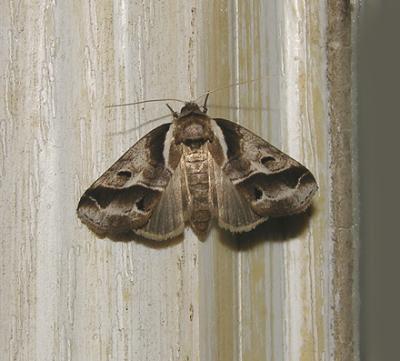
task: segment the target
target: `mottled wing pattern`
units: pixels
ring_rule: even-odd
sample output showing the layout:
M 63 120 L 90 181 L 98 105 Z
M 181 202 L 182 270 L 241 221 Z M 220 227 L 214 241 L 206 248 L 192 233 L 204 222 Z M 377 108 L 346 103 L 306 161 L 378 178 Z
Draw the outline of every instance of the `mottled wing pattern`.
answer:
M 77 212 L 80 219 L 91 229 L 99 234 L 118 233 L 139 229 L 146 225 L 155 211 L 157 215 L 156 219 L 160 219 L 159 203 L 172 199 L 171 193 L 165 194 L 165 189 L 169 192 L 176 192 L 176 180 L 169 186 L 171 179 L 175 179 L 174 174 L 179 163 L 180 151 L 174 144 L 172 140 L 174 127 L 170 124 L 165 124 L 156 128 L 142 138 L 133 146 L 98 179 L 94 183 L 82 196 L 78 205 Z M 178 218 L 164 227 L 171 234 L 184 229 L 181 222 L 182 215 L 178 212 L 172 214 Z M 147 229 L 148 233 L 156 239 L 160 236 L 151 224 Z
M 209 146 L 210 152 L 222 170 L 222 175 L 228 178 L 238 192 L 248 203 L 254 213 L 264 220 L 269 216 L 281 216 L 295 214 L 303 211 L 309 206 L 312 197 L 318 188 L 315 179 L 308 169 L 273 146 L 248 130 L 230 121 L 223 119 L 214 119 L 213 127 L 220 144 Z M 245 219 L 241 227 L 246 231 L 246 226 L 252 228 L 251 221 Z M 229 188 L 227 181 L 223 181 L 222 192 Z M 224 200 L 223 204 L 228 206 L 228 201 Z M 259 223 L 259 220 L 255 220 L 255 225 Z M 221 225 L 226 221 L 222 218 Z M 235 201 L 230 207 L 235 207 Z M 237 225 L 230 226 L 239 229 Z

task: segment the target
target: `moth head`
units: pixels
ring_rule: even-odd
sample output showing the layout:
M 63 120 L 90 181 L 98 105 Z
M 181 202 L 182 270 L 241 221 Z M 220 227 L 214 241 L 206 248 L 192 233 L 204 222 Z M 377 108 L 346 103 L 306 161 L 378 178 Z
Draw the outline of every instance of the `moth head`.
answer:
M 179 114 L 174 115 L 174 139 L 177 144 L 183 143 L 188 146 L 197 148 L 199 146 L 203 144 L 207 141 L 211 141 L 213 137 L 212 131 L 210 125 L 210 119 L 206 114 L 206 110 L 203 110 L 196 102 L 187 102 L 182 108 Z
M 182 118 L 187 116 L 190 115 L 204 115 L 206 111 L 202 111 L 197 103 L 193 102 L 187 102 L 181 109 L 180 114 L 179 112 L 178 118 Z
M 181 109 L 180 113 L 179 114 L 175 111 L 167 104 L 166 104 L 172 113 L 173 117 L 177 119 L 189 116 L 190 115 L 205 115 L 207 112 L 207 103 L 210 93 L 211 92 L 208 92 L 205 97 L 204 103 L 202 107 L 199 106 L 196 102 L 197 101 L 191 101 L 185 102 L 185 104 Z

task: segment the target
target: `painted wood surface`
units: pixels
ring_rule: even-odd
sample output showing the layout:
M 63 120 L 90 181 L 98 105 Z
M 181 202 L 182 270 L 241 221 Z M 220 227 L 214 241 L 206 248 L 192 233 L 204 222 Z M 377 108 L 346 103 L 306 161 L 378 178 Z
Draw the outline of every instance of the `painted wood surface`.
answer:
M 335 37 L 334 22 L 342 31 L 351 30 L 350 13 L 343 0 L 317 1 L 261 0 L 171 1 L 14 1 L 2 2 L 0 69 L 1 73 L 0 154 L 1 233 L 0 288 L 0 354 L 4 360 L 117 360 L 203 360 L 271 361 L 276 360 L 357 360 L 356 230 L 351 172 L 355 169 L 352 160 L 350 45 L 348 38 Z M 315 174 L 320 188 L 310 212 L 299 216 L 269 221 L 252 232 L 235 237 L 214 227 L 208 239 L 202 243 L 187 229 L 183 240 L 163 243 L 98 239 L 81 224 L 74 213 L 81 193 L 134 142 L 158 124 L 169 121 L 169 112 L 163 103 L 108 109 L 106 105 L 161 97 L 194 98 L 206 91 L 240 81 L 257 80 L 216 92 L 210 97 L 209 115 L 229 118 L 249 128 L 307 166 Z M 339 217 L 343 209 L 346 219 Z

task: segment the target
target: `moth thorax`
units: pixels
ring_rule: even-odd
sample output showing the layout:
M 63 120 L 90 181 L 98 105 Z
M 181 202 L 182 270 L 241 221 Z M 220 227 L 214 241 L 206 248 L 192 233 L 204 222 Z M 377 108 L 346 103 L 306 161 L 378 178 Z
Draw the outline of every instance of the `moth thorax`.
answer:
M 209 137 L 209 132 L 205 129 L 205 125 L 201 123 L 196 122 L 192 122 L 184 125 L 183 127 L 181 135 L 182 140 L 186 145 L 197 148 L 207 141 Z

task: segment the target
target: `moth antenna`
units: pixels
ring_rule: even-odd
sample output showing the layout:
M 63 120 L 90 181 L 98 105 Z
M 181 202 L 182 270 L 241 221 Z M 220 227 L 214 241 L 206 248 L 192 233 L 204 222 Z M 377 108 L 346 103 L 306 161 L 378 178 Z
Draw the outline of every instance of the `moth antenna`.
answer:
M 169 113 L 149 120 L 144 122 L 142 122 L 138 125 L 134 127 L 128 128 L 121 131 L 112 132 L 106 133 L 111 136 L 119 135 L 123 135 L 134 131 L 139 129 L 148 124 L 150 124 L 156 121 L 161 120 L 167 118 L 168 118 L 172 115 Z
M 242 85 L 247 83 L 251 83 L 265 78 L 269 78 L 271 76 L 266 76 L 257 78 L 254 79 L 241 81 L 234 83 L 230 84 L 226 86 L 215 88 L 204 93 L 195 99 L 195 103 L 196 102 L 201 98 L 204 96 L 207 96 L 207 99 L 210 94 L 235 86 Z
M 171 98 L 161 98 L 157 99 L 152 99 L 135 102 L 129 103 L 120 104 L 112 105 L 106 105 L 105 108 L 109 108 L 120 107 L 128 106 L 140 104 L 153 102 L 170 101 L 174 101 L 178 102 L 185 103 L 185 101 L 179 99 Z
M 167 102 L 166 105 L 171 112 L 174 118 L 177 118 L 178 117 L 178 113 L 172 109 L 172 108 Z
M 207 102 L 209 97 L 209 93 L 207 93 L 205 99 L 203 106 L 203 112 L 206 113 L 207 113 L 208 109 L 207 106 Z

